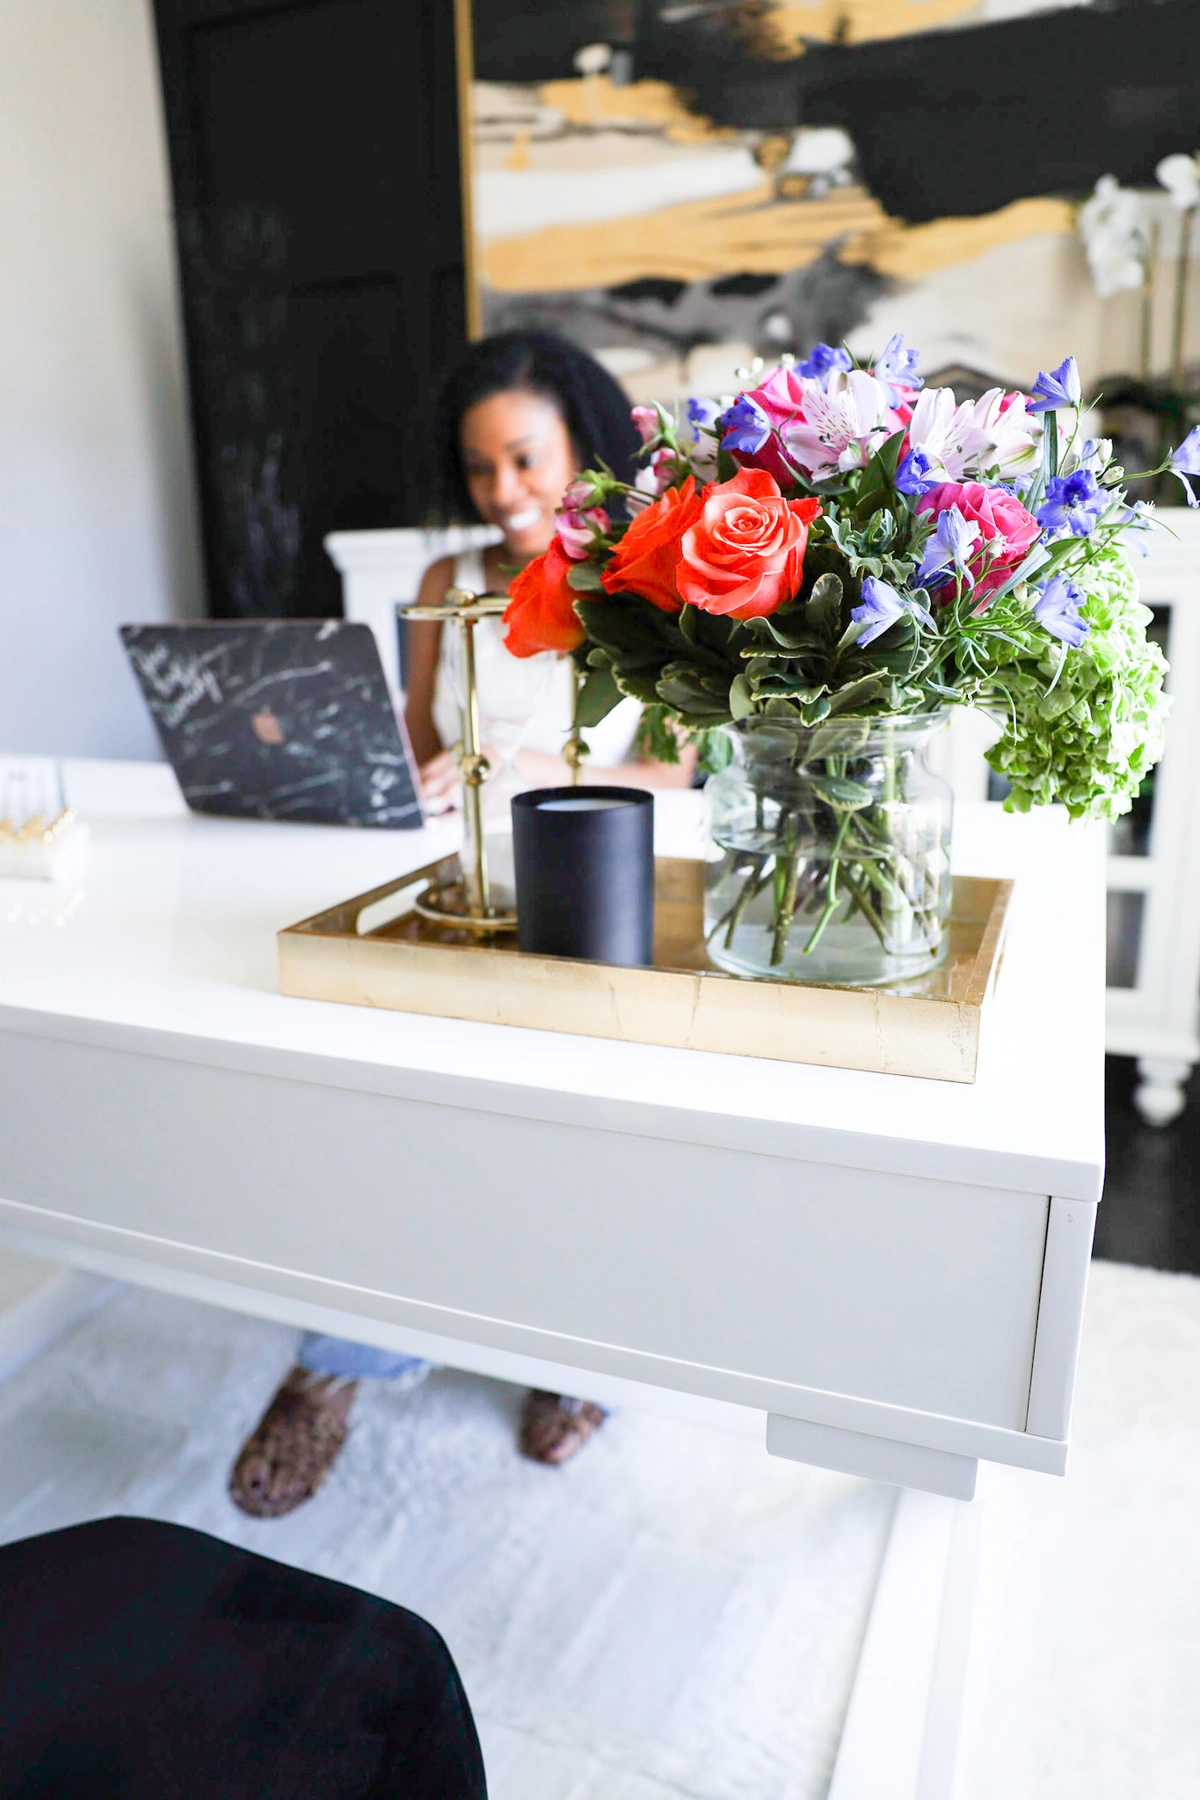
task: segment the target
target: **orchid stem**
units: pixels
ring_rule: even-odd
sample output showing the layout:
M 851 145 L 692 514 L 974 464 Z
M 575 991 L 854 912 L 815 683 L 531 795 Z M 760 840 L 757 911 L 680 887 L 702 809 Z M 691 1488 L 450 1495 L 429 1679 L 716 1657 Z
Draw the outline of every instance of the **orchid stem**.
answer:
M 1184 372 L 1184 351 L 1190 242 L 1196 207 L 1189 207 L 1180 214 L 1180 237 L 1176 271 L 1172 333 L 1172 384 L 1177 393 L 1182 389 Z

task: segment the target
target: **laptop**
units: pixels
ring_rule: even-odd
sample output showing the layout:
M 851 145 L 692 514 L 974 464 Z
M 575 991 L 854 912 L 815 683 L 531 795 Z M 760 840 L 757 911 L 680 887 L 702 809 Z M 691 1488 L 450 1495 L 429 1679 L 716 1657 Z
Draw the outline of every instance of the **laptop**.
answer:
M 197 812 L 259 819 L 401 829 L 417 829 L 423 822 L 416 772 L 407 736 L 393 709 L 373 633 L 368 625 L 337 620 L 212 622 L 121 626 L 121 638 L 188 806 Z

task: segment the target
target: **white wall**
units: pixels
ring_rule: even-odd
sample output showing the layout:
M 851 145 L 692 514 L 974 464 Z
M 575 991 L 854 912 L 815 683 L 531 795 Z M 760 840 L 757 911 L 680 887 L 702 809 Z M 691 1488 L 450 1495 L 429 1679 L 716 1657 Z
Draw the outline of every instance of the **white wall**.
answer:
M 0 748 L 133 757 L 157 757 L 159 748 L 116 636 L 117 624 L 202 614 L 201 574 L 171 229 L 169 185 L 149 0 L 0 0 L 0 613 Z

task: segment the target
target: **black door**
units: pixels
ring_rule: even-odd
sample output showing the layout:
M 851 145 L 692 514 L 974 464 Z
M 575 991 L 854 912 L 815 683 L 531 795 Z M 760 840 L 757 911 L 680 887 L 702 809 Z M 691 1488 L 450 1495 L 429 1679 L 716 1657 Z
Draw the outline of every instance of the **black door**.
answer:
M 328 530 L 420 523 L 423 487 L 419 419 L 437 376 L 461 350 L 466 334 L 453 0 L 155 0 L 174 193 L 211 613 L 215 616 L 323 616 L 341 612 L 340 581 L 321 544 Z

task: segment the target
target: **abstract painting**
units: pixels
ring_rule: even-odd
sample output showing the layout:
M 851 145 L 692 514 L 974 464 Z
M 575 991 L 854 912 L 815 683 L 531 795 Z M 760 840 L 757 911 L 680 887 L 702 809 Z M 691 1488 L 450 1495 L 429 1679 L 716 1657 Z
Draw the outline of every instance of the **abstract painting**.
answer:
M 474 76 L 471 95 L 473 267 L 484 329 L 536 324 L 560 329 L 596 352 L 638 399 L 731 386 L 733 366 L 755 355 L 803 354 L 819 339 L 865 348 L 902 328 L 925 349 L 926 368 L 1023 382 L 1073 348 L 1086 366 L 1115 355 L 1113 317 L 1095 300 L 1075 235 L 1075 207 L 1105 172 L 1145 186 L 1161 156 L 1192 145 L 1200 115 L 1200 43 L 1191 0 L 682 0 L 472 0 Z

